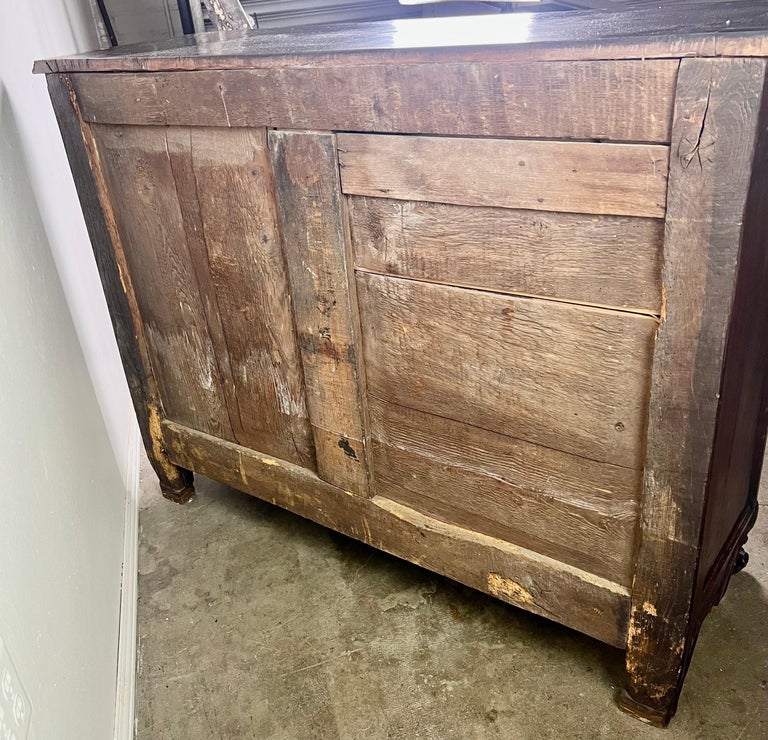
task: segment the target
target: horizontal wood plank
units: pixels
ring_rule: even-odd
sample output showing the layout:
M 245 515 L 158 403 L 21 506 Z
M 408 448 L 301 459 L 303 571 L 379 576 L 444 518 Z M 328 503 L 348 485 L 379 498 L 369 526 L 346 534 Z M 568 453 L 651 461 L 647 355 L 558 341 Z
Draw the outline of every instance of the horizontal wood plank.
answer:
M 559 298 L 599 305 L 623 307 L 659 313 L 661 302 L 661 250 L 664 228 L 662 220 L 621 217 L 536 212 L 349 196 L 347 200 L 356 266 L 375 272 L 511 293 Z
M 642 482 L 642 472 L 588 460 L 371 398 L 369 398 L 375 494 L 390 498 L 437 519 L 517 544 L 626 586 L 631 586 L 637 509 Z
M 73 79 L 85 119 L 89 122 L 201 126 L 236 126 L 379 132 L 668 142 L 678 63 L 674 60 L 559 63 L 446 63 L 350 65 L 343 69 L 318 65 L 296 68 L 105 75 L 81 73 Z
M 164 422 L 163 433 L 169 456 L 175 463 L 218 480 L 392 554 L 442 574 L 522 608 L 566 625 L 617 647 L 625 647 L 629 601 L 627 589 L 620 585 L 518 546 L 439 521 L 382 497 L 370 499 L 350 494 L 324 481 L 306 469 L 209 436 L 170 422 Z
M 340 134 L 338 138 L 343 189 L 346 194 L 479 206 L 491 206 L 577 213 L 664 217 L 669 150 L 666 146 L 600 143 L 353 134 Z
M 642 469 L 652 347 L 658 322 L 651 317 L 534 299 L 515 297 L 361 273 L 358 282 L 368 392 L 384 400 L 595 460 L 637 469 Z

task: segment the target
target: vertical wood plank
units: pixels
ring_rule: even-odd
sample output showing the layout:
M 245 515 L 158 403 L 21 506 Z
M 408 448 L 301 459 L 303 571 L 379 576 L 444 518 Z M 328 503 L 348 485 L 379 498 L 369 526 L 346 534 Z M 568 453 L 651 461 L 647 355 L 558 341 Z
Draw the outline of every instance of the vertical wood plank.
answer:
M 625 710 L 663 726 L 673 716 L 699 627 L 691 621 L 691 609 L 710 466 L 730 309 L 733 301 L 743 217 L 758 132 L 758 118 L 766 66 L 765 59 L 691 59 L 681 61 L 673 130 L 663 271 L 666 305 L 655 347 L 640 542 L 635 574 L 627 657 L 628 685 L 620 703 Z
M 220 438 L 234 439 L 195 275 L 185 239 L 184 226 L 168 154 L 165 130 L 160 128 L 120 126 L 95 126 L 93 129 L 129 271 L 134 278 L 133 284 L 166 417 Z
M 164 494 L 178 500 L 186 500 L 192 493 L 192 473 L 171 463 L 166 454 L 160 425 L 161 407 L 150 365 L 146 345 L 130 278 L 125 269 L 124 256 L 106 195 L 98 158 L 89 129 L 83 125 L 68 75 L 47 75 L 48 89 L 69 161 L 92 246 L 122 362 L 147 455 L 160 481 Z
M 225 345 L 221 352 L 228 357 L 236 403 L 240 444 L 314 470 L 315 458 L 312 437 L 308 422 L 302 370 L 292 311 L 288 277 L 281 242 L 271 164 L 268 155 L 265 129 L 210 129 L 197 127 L 189 130 L 189 153 L 194 179 L 194 200 L 185 211 L 198 210 L 211 278 L 216 297 Z
M 318 475 L 326 481 L 364 496 L 368 486 L 353 315 L 353 302 L 350 295 L 347 259 L 335 139 L 334 135 L 273 131 L 269 135 L 270 152 L 274 169 L 285 252 L 287 258 L 307 392 L 307 401 L 317 455 Z
M 167 149 L 183 225 L 185 241 L 195 276 L 200 300 L 213 346 L 229 417 L 235 440 L 245 439 L 240 416 L 236 389 L 216 292 L 208 261 L 208 254 L 191 151 L 191 132 L 187 129 L 176 127 L 165 128 Z

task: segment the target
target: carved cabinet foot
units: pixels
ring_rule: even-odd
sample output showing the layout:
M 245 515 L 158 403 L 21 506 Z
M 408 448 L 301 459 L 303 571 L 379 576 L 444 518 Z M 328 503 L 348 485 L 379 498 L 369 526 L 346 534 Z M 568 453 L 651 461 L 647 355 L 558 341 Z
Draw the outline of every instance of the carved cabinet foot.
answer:
M 195 493 L 194 486 L 191 484 L 179 489 L 170 487 L 162 483 L 160 484 L 162 494 L 165 498 L 179 504 L 184 504 L 191 500 Z
M 617 702 L 620 709 L 626 713 L 650 725 L 661 728 L 666 728 L 675 713 L 677 705 L 677 698 L 666 707 L 649 706 L 648 704 L 638 701 L 632 697 L 627 689 L 624 689 L 619 696 Z
M 738 551 L 735 557 L 733 567 L 733 572 L 734 574 L 739 572 L 745 568 L 749 561 L 749 555 L 742 546 Z
M 166 498 L 176 503 L 183 504 L 187 503 L 194 495 L 194 477 L 192 471 L 173 466 L 171 471 L 174 475 L 162 474 L 158 473 L 162 495 Z M 161 472 L 168 473 L 168 465 L 166 469 Z

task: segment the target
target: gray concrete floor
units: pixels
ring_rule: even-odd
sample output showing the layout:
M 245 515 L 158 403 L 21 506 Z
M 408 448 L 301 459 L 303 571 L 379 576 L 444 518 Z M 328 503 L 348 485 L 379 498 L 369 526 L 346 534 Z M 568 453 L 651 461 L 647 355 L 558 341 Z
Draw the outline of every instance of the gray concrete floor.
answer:
M 163 500 L 150 473 L 145 477 L 140 516 L 137 736 L 139 740 L 284 739 L 467 739 L 503 738 L 514 740 L 620 738 L 764 740 L 768 737 L 768 517 L 764 509 L 747 547 L 752 558 L 746 570 L 734 578 L 726 598 L 706 621 L 675 719 L 667 731 L 647 727 L 621 713 L 613 702 L 623 679 L 623 653 L 575 632 L 492 599 L 219 484 L 197 477 L 198 497 L 184 507 Z

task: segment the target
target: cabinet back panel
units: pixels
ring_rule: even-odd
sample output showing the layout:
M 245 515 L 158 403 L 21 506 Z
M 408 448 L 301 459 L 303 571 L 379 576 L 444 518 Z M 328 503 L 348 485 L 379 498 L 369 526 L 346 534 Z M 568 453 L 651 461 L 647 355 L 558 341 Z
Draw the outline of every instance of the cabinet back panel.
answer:
M 219 438 L 234 439 L 212 341 L 206 323 L 205 308 L 198 290 L 193 262 L 185 240 L 185 226 L 175 187 L 164 130 L 134 127 L 94 126 L 93 131 L 129 270 L 135 277 L 132 282 L 144 327 L 153 370 L 167 417 Z
M 96 126 L 94 130 L 125 249 L 145 325 L 167 417 L 211 434 L 314 469 L 314 455 L 277 216 L 265 130 Z M 199 419 L 201 406 L 216 423 Z
M 374 272 L 509 293 L 558 298 L 592 304 L 658 313 L 661 306 L 661 248 L 665 226 L 657 219 L 553 213 L 349 196 L 347 200 L 356 266 Z
M 388 401 L 594 460 L 636 469 L 642 469 L 652 348 L 658 322 L 652 317 L 528 298 L 514 297 L 359 272 L 357 276 L 368 392 Z
M 370 397 L 368 403 L 370 414 L 375 495 L 384 496 L 443 521 L 514 543 L 629 587 L 631 583 L 632 556 L 638 504 L 642 483 L 642 472 L 585 459 L 465 424 L 406 408 Z

